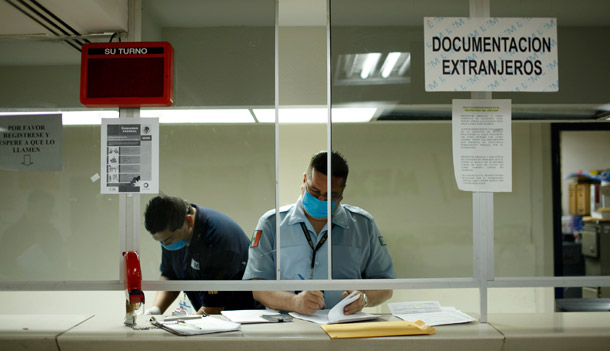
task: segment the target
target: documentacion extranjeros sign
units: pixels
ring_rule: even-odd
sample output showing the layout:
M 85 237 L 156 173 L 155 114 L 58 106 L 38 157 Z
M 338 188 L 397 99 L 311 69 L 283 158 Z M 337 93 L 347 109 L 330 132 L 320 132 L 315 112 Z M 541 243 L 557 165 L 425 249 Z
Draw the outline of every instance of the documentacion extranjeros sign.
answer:
M 489 18 L 425 17 L 424 22 L 425 74 L 425 90 L 429 92 L 442 91 L 490 91 L 533 92 L 553 92 L 559 90 L 557 52 L 558 48 L 557 35 L 557 22 L 555 18 Z

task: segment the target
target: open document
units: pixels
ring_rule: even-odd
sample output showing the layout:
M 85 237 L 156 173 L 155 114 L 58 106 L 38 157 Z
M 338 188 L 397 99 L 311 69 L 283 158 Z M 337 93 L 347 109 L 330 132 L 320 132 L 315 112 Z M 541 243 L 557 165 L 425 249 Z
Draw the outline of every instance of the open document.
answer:
M 349 315 L 345 315 L 344 310 L 345 307 L 359 298 L 359 293 L 356 290 L 349 295 L 329 310 L 327 309 L 319 310 L 312 314 L 302 314 L 291 311 L 290 315 L 296 318 L 320 324 L 328 324 L 352 322 L 358 321 L 375 319 L 380 316 L 361 312 Z
M 467 323 L 475 320 L 474 318 L 452 307 L 441 307 L 438 301 L 420 301 L 416 302 L 389 303 L 388 306 L 393 315 L 405 321 L 415 321 L 420 320 L 431 326 L 453 324 Z
M 154 325 L 174 334 L 181 336 L 197 335 L 224 332 L 235 331 L 240 330 L 240 324 L 227 321 L 210 316 L 202 317 L 201 318 L 187 319 L 176 319 L 174 318 L 170 321 L 158 321 L 155 317 L 151 317 L 150 322 Z

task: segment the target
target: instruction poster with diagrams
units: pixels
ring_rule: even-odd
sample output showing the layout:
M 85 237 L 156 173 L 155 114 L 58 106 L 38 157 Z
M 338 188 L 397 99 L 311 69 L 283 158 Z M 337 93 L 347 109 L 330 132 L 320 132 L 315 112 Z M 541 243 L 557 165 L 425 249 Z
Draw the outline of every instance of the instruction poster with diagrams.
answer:
M 506 99 L 454 99 L 452 106 L 452 135 L 454 171 L 457 184 L 459 189 L 465 191 L 490 192 L 512 192 L 512 186 L 511 100 Z
M 159 127 L 158 118 L 111 118 L 102 120 L 101 153 L 101 168 L 102 172 L 101 179 L 101 194 L 145 193 L 154 194 L 158 193 L 158 181 Z

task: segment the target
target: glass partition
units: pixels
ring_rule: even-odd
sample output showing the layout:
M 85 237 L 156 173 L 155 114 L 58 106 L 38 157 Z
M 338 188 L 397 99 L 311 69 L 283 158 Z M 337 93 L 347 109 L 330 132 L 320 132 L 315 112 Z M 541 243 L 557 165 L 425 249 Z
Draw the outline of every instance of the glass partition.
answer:
M 202 2 L 182 1 L 172 2 L 144 1 L 143 41 L 163 40 L 172 43 L 175 55 L 175 104 L 169 109 L 142 109 L 141 115 L 160 117 L 160 193 L 178 197 L 202 207 L 216 210 L 232 218 L 242 229 L 249 240 L 261 215 L 275 206 L 275 132 L 273 123 L 259 123 L 261 118 L 255 111 L 273 109 L 275 85 L 274 73 L 275 33 L 274 25 L 275 1 L 271 0 L 251 1 Z M 161 247 L 146 230 L 142 218 L 141 241 L 143 280 L 158 280 L 160 275 Z M 152 196 L 142 196 L 140 206 L 143 214 Z M 206 264 L 222 266 L 223 262 L 209 262 Z M 186 111 L 188 122 L 180 121 Z
M 118 200 L 116 196 L 101 195 L 99 182 L 95 182 L 95 175 L 99 174 L 100 164 L 100 126 L 64 127 L 62 133 L 62 171 L 0 171 L 0 177 L 5 200 L 0 215 L 2 227 L 1 279 L 6 281 L 71 280 L 115 280 L 119 271 L 118 234 Z
M 432 103 L 451 104 L 451 98 L 466 98 L 466 94 L 424 93 L 423 30 L 423 16 L 468 16 L 469 1 L 460 1 L 419 7 L 393 2 L 360 2 L 356 7 L 352 1 L 332 0 L 331 5 L 332 100 L 333 112 L 333 149 L 344 153 L 350 165 L 350 175 L 343 202 L 361 207 L 373 215 L 393 258 L 397 278 L 412 278 L 471 277 L 473 273 L 472 198 L 470 193 L 458 191 L 453 176 L 450 123 L 409 123 L 385 118 L 405 106 L 424 106 Z M 352 123 L 345 123 L 337 112 L 342 108 L 350 108 Z M 365 120 L 356 121 L 357 114 L 367 111 L 368 116 Z M 423 112 L 413 117 L 426 121 L 429 117 Z

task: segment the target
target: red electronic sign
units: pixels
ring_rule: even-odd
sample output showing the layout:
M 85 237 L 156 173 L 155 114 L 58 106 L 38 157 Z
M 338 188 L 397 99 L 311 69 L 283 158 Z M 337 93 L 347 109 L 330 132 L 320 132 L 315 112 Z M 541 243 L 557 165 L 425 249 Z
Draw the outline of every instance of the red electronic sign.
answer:
M 173 102 L 173 48 L 169 42 L 120 42 L 116 43 L 85 43 L 82 48 L 80 98 L 81 103 L 88 107 L 150 107 L 171 106 Z

